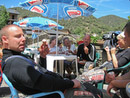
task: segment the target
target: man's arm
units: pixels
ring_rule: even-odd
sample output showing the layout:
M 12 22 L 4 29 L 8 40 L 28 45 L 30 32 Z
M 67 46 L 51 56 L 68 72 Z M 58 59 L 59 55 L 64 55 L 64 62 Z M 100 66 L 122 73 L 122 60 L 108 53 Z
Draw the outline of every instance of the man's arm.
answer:
M 96 49 L 94 45 L 91 45 L 91 49 L 89 54 L 88 55 L 91 61 L 94 61 L 96 56 Z
M 108 95 L 112 96 L 110 92 L 111 90 L 111 89 L 124 88 L 126 87 L 127 83 L 129 83 L 130 81 L 130 70 L 129 72 L 121 76 L 116 77 L 114 80 L 112 80 L 108 86 L 107 91 Z
M 114 68 L 118 68 L 118 63 L 116 55 L 116 48 L 115 47 L 111 49 L 112 60 Z
M 126 80 L 130 79 L 130 71 L 125 74 L 121 76 L 116 77 L 116 80 Z
M 10 72 L 12 72 L 13 78 L 18 84 L 22 83 L 22 85 L 25 85 L 23 86 L 28 87 L 36 90 L 43 91 L 49 91 L 62 90 L 60 91 L 70 88 L 76 88 L 80 87 L 80 84 L 78 83 L 81 83 L 75 80 L 71 81 L 72 80 L 65 80 L 54 76 L 57 75 L 54 73 L 52 73 L 56 75 L 54 75 L 53 75 L 45 73 L 43 74 L 33 68 L 34 67 L 24 60 L 20 58 L 18 58 L 14 60 L 12 64 L 12 68 L 15 68 Z
M 112 82 L 108 85 L 107 92 L 108 95 L 112 96 L 111 91 L 111 89 L 114 89 L 115 90 L 119 88 L 126 88 L 127 83 L 129 83 L 130 82 L 130 78 L 129 80 L 116 80 L 110 81 Z
M 107 47 L 106 45 L 105 50 L 107 54 L 107 58 L 109 62 L 110 61 L 112 60 L 110 53 L 108 45 Z

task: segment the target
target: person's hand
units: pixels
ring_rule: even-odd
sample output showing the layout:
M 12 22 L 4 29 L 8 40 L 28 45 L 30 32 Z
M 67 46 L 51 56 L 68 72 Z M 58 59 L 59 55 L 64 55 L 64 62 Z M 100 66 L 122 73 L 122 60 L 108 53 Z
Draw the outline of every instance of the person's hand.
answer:
M 86 61 L 87 60 L 84 60 L 77 62 L 82 65 L 85 65 Z
M 116 49 L 117 48 L 113 47 L 111 49 L 111 54 L 116 54 Z
M 113 84 L 113 81 L 108 85 L 107 90 L 107 94 L 112 97 L 111 89 L 112 91 L 112 89 L 116 90 L 116 89 Z
M 81 87 L 80 83 L 81 82 L 76 79 L 71 80 L 75 83 L 74 84 L 73 88 L 80 88 Z
M 44 59 L 49 52 L 49 49 L 47 44 L 42 44 L 39 50 L 40 54 Z
M 49 52 L 49 48 L 47 44 L 46 46 L 45 44 L 44 49 L 45 54 L 48 54 Z
M 87 55 L 89 51 L 89 50 L 85 45 L 84 47 L 84 51 Z
M 68 51 L 69 53 L 73 53 L 72 52 L 69 48 Z
M 107 46 L 104 48 L 106 52 L 109 52 L 110 51 L 108 46 Z
M 115 74 L 112 74 L 106 73 L 105 78 L 105 83 L 109 83 L 113 80 L 115 80 Z

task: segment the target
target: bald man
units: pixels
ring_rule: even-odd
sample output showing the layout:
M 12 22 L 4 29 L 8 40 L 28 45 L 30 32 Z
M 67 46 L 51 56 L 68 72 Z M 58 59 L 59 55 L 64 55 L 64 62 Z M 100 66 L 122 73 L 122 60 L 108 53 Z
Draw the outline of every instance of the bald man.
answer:
M 91 39 L 89 34 L 85 34 L 83 38 L 83 43 L 78 46 L 77 56 L 78 58 L 78 69 L 83 68 L 84 68 L 85 63 L 87 61 L 89 61 L 93 62 L 95 60 L 96 56 L 96 50 L 95 46 L 91 44 Z M 84 63 L 81 62 L 81 60 L 85 62 Z M 79 71 L 81 74 L 80 70 Z
M 47 92 L 54 91 L 58 90 L 63 91 L 66 89 L 71 88 L 79 88 L 80 86 L 80 82 L 77 80 L 64 80 L 64 79 L 59 77 L 54 73 L 46 71 L 43 74 L 36 70 L 33 65 L 29 63 L 26 59 L 30 60 L 30 61 L 34 63 L 30 58 L 20 53 L 23 52 L 25 48 L 25 44 L 26 40 L 24 36 L 24 34 L 22 30 L 19 26 L 15 25 L 8 25 L 4 27 L 3 27 L 0 32 L 1 41 L 3 49 L 2 67 L 3 71 L 15 88 L 21 92 L 25 94 L 32 94 L 40 92 Z M 22 58 L 20 57 L 13 57 L 9 59 L 9 57 L 16 55 L 24 57 Z M 53 97 L 54 98 L 54 96 L 57 98 L 55 94 Z M 47 47 L 42 47 L 44 48 L 49 48 Z M 44 49 L 44 50 L 45 51 L 47 49 Z M 47 53 L 43 55 L 45 55 L 48 53 L 44 52 Z M 23 58 L 27 58 L 25 59 L 23 59 Z

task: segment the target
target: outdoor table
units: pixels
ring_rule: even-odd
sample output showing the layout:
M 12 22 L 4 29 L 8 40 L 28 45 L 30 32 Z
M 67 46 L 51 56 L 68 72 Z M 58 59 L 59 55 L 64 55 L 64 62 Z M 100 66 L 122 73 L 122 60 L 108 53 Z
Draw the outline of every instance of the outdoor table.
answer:
M 46 56 L 47 60 L 46 58 L 47 62 L 47 70 L 52 71 L 53 71 L 54 66 L 54 62 L 55 60 L 59 60 L 60 64 L 59 68 L 60 67 L 59 73 L 62 77 L 63 76 L 64 68 L 64 62 L 62 61 L 67 60 L 75 60 L 76 64 L 76 74 L 78 77 L 78 70 L 77 57 L 76 55 L 72 55 L 58 54 L 49 54 Z

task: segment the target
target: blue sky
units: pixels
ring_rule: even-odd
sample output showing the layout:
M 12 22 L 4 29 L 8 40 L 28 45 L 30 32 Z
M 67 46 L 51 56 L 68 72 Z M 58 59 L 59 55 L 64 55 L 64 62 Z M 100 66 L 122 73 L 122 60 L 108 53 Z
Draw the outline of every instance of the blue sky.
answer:
M 93 13 L 93 15 L 97 18 L 108 15 L 114 15 L 119 16 L 123 18 L 128 19 L 128 16 L 130 16 L 130 0 L 83 0 L 81 1 L 85 1 L 92 6 L 96 8 L 96 12 Z M 0 5 L 3 5 L 7 8 L 14 7 L 18 7 L 20 2 L 24 2 L 26 0 L 0 0 Z

